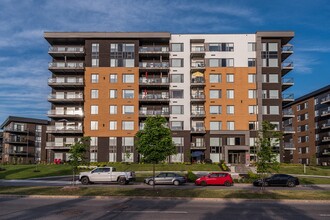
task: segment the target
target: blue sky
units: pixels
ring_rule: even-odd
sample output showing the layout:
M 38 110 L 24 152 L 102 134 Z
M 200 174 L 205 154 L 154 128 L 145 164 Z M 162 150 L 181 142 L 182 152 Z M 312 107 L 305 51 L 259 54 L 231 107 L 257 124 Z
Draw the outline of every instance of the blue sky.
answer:
M 143 31 L 168 31 L 172 33 L 254 33 L 258 31 L 291 30 L 295 32 L 295 39 L 291 42 L 294 46 L 294 55 L 289 58 L 295 63 L 295 69 L 286 77 L 294 77 L 295 85 L 285 92 L 294 93 L 296 98 L 317 89 L 330 84 L 329 72 L 327 67 L 330 63 L 330 5 L 328 0 L 234 0 L 230 1 L 214 0 L 195 1 L 191 0 L 154 1 L 142 0 L 44 0 L 0 0 L 0 124 L 10 115 L 47 119 L 46 114 L 50 107 L 47 97 L 50 92 L 47 81 L 51 74 L 48 70 L 48 63 L 51 59 L 48 53 L 48 45 L 43 36 L 44 31 L 108 31 L 136 32 Z

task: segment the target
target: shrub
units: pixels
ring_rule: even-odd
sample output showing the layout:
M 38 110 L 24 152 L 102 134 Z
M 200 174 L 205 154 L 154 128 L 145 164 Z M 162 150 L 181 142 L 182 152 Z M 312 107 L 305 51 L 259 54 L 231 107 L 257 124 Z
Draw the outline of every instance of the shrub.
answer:
M 192 171 L 188 171 L 187 177 L 187 181 L 190 182 L 195 182 L 197 178 L 198 178 L 196 174 L 195 175 Z

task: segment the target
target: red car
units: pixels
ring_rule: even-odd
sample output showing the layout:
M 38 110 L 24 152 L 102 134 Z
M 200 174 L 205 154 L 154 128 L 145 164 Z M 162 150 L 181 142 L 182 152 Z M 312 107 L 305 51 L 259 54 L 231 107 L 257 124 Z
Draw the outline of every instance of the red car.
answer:
M 198 178 L 195 182 L 196 185 L 200 185 L 204 186 L 209 185 L 219 185 L 232 186 L 234 182 L 230 174 L 229 173 L 217 172 L 213 172 L 215 173 L 210 173 L 209 175 Z

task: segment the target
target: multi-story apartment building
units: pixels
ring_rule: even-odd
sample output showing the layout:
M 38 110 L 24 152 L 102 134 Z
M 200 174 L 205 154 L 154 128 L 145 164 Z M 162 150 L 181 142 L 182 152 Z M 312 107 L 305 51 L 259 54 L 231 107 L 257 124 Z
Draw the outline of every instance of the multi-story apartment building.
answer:
M 254 144 L 258 127 L 264 119 L 277 125 L 279 130 L 282 126 L 282 102 L 293 101 L 292 95 L 283 95 L 282 92 L 292 84 L 292 80 L 281 78 L 294 68 L 291 62 L 283 62 L 293 53 L 292 46 L 287 43 L 294 37 L 294 32 L 258 32 L 254 34 L 172 34 L 165 32 L 142 33 L 76 32 L 65 33 L 53 32 L 46 32 L 44 36 L 50 45 L 49 55 L 53 58 L 48 68 L 52 73 L 49 83 L 53 91 L 49 99 L 52 105 L 49 114 L 53 124 L 46 129 L 52 138 L 47 147 L 52 158 L 66 159 L 69 145 L 82 136 L 91 136 L 90 161 L 140 161 L 134 145 L 134 137 L 137 131 L 143 128 L 146 117 L 160 114 L 168 119 L 168 125 L 172 132 L 173 140 L 177 146 L 177 154 L 169 158 L 170 162 L 199 161 L 210 158 L 214 163 L 224 159 L 227 163 L 240 163 L 247 164 L 255 157 L 250 149 Z M 280 148 L 276 149 L 280 153 Z
M 312 159 L 319 165 L 330 165 L 330 85 L 305 95 L 284 106 L 283 114 L 286 115 L 283 123 L 284 129 L 284 148 L 285 152 L 284 157 L 285 162 L 308 164 L 312 163 Z
M 38 119 L 10 116 L 1 124 L 0 129 L 4 130 L 3 131 L 2 138 L 2 162 L 7 163 L 33 163 L 42 161 L 46 161 L 46 153 L 45 149 L 46 141 L 46 126 L 50 121 Z

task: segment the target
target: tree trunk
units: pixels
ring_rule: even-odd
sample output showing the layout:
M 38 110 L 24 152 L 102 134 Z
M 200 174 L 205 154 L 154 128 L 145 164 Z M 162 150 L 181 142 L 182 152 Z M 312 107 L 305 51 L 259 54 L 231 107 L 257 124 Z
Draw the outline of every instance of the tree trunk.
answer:
M 72 181 L 72 185 L 75 186 L 75 169 L 73 167 L 73 174 Z
M 155 190 L 155 162 L 153 162 L 153 184 L 154 182 L 153 186 L 153 190 Z

